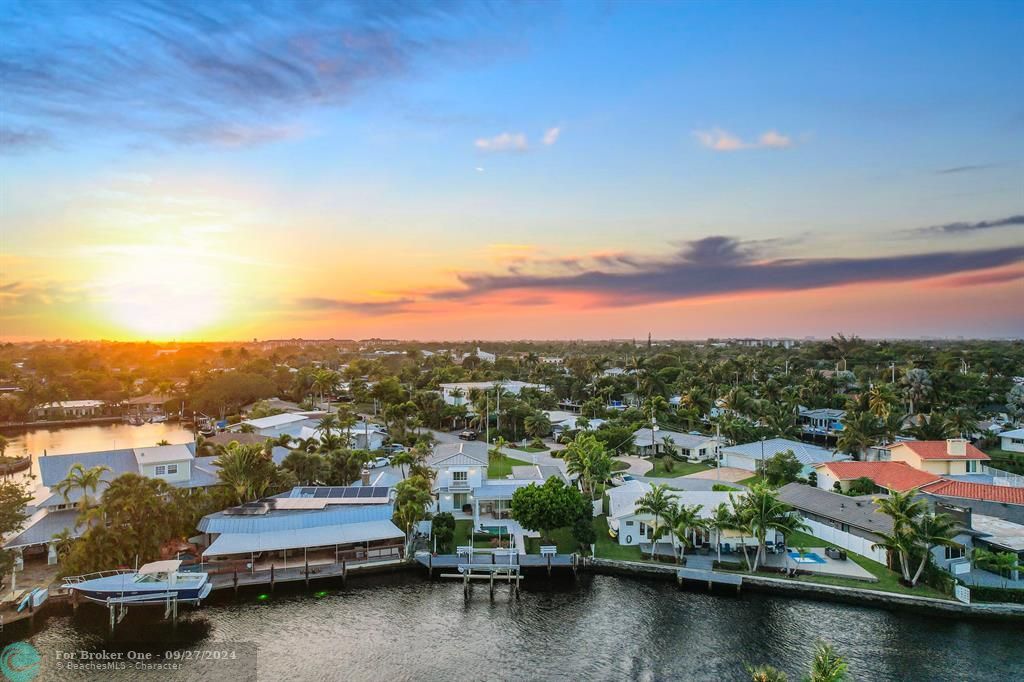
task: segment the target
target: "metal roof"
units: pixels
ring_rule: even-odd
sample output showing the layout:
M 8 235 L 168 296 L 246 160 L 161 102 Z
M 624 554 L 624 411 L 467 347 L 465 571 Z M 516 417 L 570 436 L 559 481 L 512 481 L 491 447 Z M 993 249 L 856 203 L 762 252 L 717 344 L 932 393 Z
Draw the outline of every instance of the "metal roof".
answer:
M 301 414 L 287 413 L 282 413 L 261 418 L 245 420 L 241 423 L 250 425 L 257 429 L 272 428 L 307 420 L 309 417 Z
M 103 474 L 102 478 L 108 481 L 117 476 L 124 473 L 138 473 L 138 463 L 133 449 L 119 449 L 107 451 L 61 455 L 50 455 L 37 458 L 42 484 L 47 487 L 52 487 L 64 480 L 70 470 L 76 463 L 80 463 L 87 469 L 96 466 L 105 466 L 112 470 Z
M 270 509 L 261 515 L 237 515 L 227 514 L 223 511 L 205 516 L 199 521 L 198 528 L 203 533 L 260 533 L 318 527 L 319 526 L 357 523 L 390 519 L 393 514 L 393 505 L 389 503 L 342 506 L 335 505 L 316 510 L 278 510 Z
M 780 438 L 774 438 L 763 441 L 763 451 L 765 460 L 790 449 L 799 461 L 806 466 L 821 462 L 844 461 L 852 459 L 849 455 L 835 452 L 819 447 L 798 441 Z M 735 454 L 756 460 L 760 460 L 762 456 L 762 441 L 755 442 L 725 447 L 722 450 L 723 455 L 730 454 Z
M 75 526 L 79 511 L 75 510 L 61 510 L 47 513 L 36 522 L 3 544 L 4 549 L 11 549 L 48 543 L 56 535 L 68 529 L 73 537 L 79 537 L 87 527 L 82 526 L 76 530 Z
M 348 544 L 389 539 L 401 539 L 405 537 L 404 533 L 388 519 L 341 525 L 326 525 L 293 530 L 252 533 L 226 533 L 221 535 L 203 552 L 203 556 L 217 556 L 313 547 Z
M 666 438 L 671 438 L 673 442 L 674 446 L 687 449 L 696 448 L 716 439 L 712 436 L 698 435 L 687 434 L 665 429 L 659 429 L 655 431 L 657 442 L 663 444 Z M 641 428 L 634 432 L 633 436 L 635 444 L 640 447 L 650 447 L 652 444 L 651 428 Z
M 134 449 L 135 456 L 139 464 L 154 464 L 179 462 L 193 459 L 193 453 L 183 444 L 177 445 L 170 445 L 139 448 Z
M 496 485 L 488 484 L 473 488 L 473 496 L 478 499 L 493 500 L 511 500 L 515 491 L 520 488 L 534 483 L 525 483 L 518 485 L 511 484 L 503 485 Z

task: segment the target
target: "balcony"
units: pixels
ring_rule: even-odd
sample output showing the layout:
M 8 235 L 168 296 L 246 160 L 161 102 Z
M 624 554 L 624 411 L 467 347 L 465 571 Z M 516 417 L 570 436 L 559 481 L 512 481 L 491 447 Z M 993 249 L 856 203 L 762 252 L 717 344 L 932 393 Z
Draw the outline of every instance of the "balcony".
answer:
M 451 479 L 448 485 L 448 489 L 453 492 L 470 491 L 471 487 L 470 483 L 468 479 Z

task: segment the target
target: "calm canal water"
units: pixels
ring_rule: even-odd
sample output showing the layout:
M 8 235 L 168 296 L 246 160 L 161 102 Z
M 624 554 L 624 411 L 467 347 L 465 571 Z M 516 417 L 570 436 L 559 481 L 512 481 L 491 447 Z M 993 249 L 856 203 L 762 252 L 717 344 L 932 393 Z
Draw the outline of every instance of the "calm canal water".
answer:
M 282 590 L 261 600 L 258 594 L 220 595 L 200 609 L 188 612 L 173 630 L 153 612 L 129 613 L 113 640 L 108 639 L 106 610 L 82 607 L 77 616 L 51 617 L 30 641 L 44 656 L 39 679 L 98 679 L 98 674 L 53 672 L 52 652 L 100 647 L 125 651 L 141 638 L 153 641 L 155 649 L 228 648 L 244 641 L 256 645 L 259 680 L 523 680 L 546 679 L 593 680 L 745 680 L 744 663 L 771 663 L 799 680 L 805 672 L 817 638 L 827 639 L 848 657 L 854 680 L 1012 680 L 1024 674 L 1023 631 L 1018 625 L 1000 622 L 968 622 L 846 605 L 747 594 L 737 597 L 678 590 L 674 585 L 604 576 L 582 576 L 579 582 L 548 585 L 543 577 L 529 580 L 518 601 L 500 589 L 492 602 L 484 585 L 477 585 L 468 603 L 456 582 L 428 582 L 415 573 L 350 579 L 349 586 Z M 244 679 L 227 665 L 210 662 L 160 675 L 171 679 L 196 680 Z M 123 679 L 141 679 L 142 675 L 131 670 Z
M 49 455 L 93 452 L 114 449 L 152 446 L 164 439 L 175 445 L 193 441 L 192 431 L 182 428 L 176 421 L 135 426 L 123 423 L 80 425 L 55 428 L 39 428 L 5 431 L 3 435 L 9 440 L 5 455 L 12 457 L 21 457 L 28 453 L 33 456 L 33 467 L 20 476 L 26 476 L 30 473 L 39 476 L 36 460 L 45 452 Z

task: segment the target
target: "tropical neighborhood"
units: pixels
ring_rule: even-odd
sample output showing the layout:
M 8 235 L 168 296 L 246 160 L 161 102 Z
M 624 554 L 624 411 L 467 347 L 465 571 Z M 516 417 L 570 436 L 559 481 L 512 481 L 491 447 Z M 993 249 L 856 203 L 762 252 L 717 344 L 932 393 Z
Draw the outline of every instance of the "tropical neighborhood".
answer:
M 872 342 L 841 336 L 754 351 L 734 341 L 603 344 L 524 348 L 496 343 L 488 354 L 378 341 L 179 346 L 171 357 L 153 345 L 4 346 L 0 351 L 4 382 L 19 389 L 0 396 L 16 419 L 33 420 L 39 399 L 98 394 L 107 405 L 141 405 L 132 395 L 160 393 L 179 441 L 67 453 L 17 452 L 32 469 L 3 479 L 3 619 L 8 624 L 60 603 L 86 603 L 109 610 L 112 629 L 123 612 L 171 600 L 195 607 L 223 592 L 334 580 L 385 570 L 418 570 L 428 579 L 460 579 L 468 596 L 478 580 L 520 589 L 520 582 L 604 572 L 667 577 L 690 589 L 778 591 L 843 601 L 859 594 L 888 606 L 1013 615 L 1024 601 L 1024 457 L 1013 449 L 1024 413 L 1024 378 L 1016 375 L 1024 354 L 1020 344 L 979 343 L 954 349 L 916 343 Z M 828 411 L 829 427 L 807 429 L 808 404 Z M 5 452 L 18 447 L 18 430 L 0 440 Z M 126 591 L 126 580 L 160 592 Z M 117 428 L 133 429 L 130 411 Z M 888 358 L 912 358 L 913 367 Z

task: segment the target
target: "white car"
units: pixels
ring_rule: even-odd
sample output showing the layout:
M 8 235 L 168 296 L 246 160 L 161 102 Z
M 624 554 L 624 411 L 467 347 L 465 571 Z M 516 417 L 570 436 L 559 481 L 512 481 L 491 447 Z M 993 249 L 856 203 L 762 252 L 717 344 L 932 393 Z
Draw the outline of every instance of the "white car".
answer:
M 629 474 L 621 473 L 615 475 L 611 477 L 610 481 L 612 486 L 620 486 L 637 479 Z
M 377 468 L 386 467 L 390 465 L 390 460 L 386 457 L 377 457 L 369 461 L 366 466 L 369 468 Z

